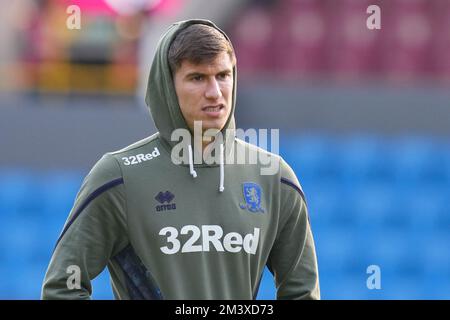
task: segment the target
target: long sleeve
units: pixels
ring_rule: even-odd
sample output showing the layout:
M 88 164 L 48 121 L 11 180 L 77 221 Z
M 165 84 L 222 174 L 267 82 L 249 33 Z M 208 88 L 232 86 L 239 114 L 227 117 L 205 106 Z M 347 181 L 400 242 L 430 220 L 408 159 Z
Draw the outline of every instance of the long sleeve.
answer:
M 284 162 L 283 167 L 280 188 L 281 195 L 280 214 L 282 221 L 280 221 L 280 229 L 269 257 L 268 263 L 268 267 L 275 277 L 277 292 L 277 299 L 320 299 L 320 294 L 318 268 L 314 241 L 309 219 L 307 206 L 303 192 L 297 179 L 291 168 Z
M 44 279 L 41 295 L 41 299 L 90 299 L 92 293 L 91 280 L 101 273 L 114 255 L 126 246 L 128 242 L 126 230 L 126 207 L 124 185 L 119 166 L 114 158 L 107 153 L 99 160 L 86 177 L 77 195 L 72 209 L 57 242 Z

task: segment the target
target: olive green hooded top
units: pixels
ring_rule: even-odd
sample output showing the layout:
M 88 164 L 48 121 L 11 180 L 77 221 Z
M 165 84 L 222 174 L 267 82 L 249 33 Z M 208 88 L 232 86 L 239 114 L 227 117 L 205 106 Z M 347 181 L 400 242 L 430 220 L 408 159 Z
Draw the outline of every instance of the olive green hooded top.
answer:
M 259 284 L 265 265 L 273 273 L 279 299 L 320 299 L 317 260 L 304 194 L 292 169 L 279 157 L 236 138 L 234 115 L 236 91 L 236 68 L 233 73 L 234 79 L 232 111 L 224 129 L 224 139 L 220 141 L 219 161 L 194 163 L 192 153 L 192 141 L 188 141 L 189 147 L 173 153 L 179 142 L 171 141 L 172 130 L 187 127 L 179 106 L 167 58 L 168 49 L 177 32 L 192 24 L 205 24 L 218 29 L 213 23 L 205 20 L 189 20 L 173 24 L 161 39 L 150 71 L 146 99 L 156 126 L 159 132 L 118 151 L 106 153 L 95 165 L 84 179 L 71 211 L 55 247 L 42 287 L 42 299 L 90 299 L 92 291 L 91 281 L 108 266 L 113 291 L 116 299 L 254 299 L 258 292 Z M 278 168 L 272 175 L 262 174 L 264 165 L 259 162 L 251 164 L 236 164 L 237 150 L 251 152 L 271 158 Z

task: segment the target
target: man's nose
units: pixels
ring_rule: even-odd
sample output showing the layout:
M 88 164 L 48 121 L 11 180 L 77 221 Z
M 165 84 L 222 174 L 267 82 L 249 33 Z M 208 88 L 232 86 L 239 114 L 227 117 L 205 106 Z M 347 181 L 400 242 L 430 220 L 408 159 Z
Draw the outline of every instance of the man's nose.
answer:
M 222 95 L 221 89 L 217 80 L 215 79 L 208 81 L 207 87 L 205 93 L 205 97 L 208 99 L 217 99 L 221 97 Z

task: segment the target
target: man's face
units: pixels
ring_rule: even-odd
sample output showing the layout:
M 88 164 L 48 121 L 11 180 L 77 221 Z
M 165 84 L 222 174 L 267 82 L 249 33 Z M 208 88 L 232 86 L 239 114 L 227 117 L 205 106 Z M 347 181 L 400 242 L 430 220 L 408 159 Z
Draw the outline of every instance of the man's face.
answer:
M 233 67 L 231 59 L 228 53 L 224 52 L 217 55 L 213 61 L 208 63 L 194 64 L 186 60 L 183 61 L 180 67 L 176 72 L 174 78 L 175 87 L 180 107 L 189 128 L 194 130 L 194 121 L 202 121 L 202 125 L 203 131 L 210 129 L 216 129 L 221 130 L 224 126 L 230 114 L 232 102 L 233 78 Z

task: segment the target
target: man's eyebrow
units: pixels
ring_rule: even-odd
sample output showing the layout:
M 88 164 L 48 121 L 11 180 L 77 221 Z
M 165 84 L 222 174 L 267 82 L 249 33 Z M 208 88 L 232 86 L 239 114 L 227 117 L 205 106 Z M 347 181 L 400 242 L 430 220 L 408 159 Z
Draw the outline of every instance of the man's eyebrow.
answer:
M 204 73 L 196 72 L 191 72 L 187 74 L 186 75 L 185 77 L 187 78 L 199 76 L 203 76 L 205 75 Z
M 224 74 L 222 73 L 231 74 L 232 73 L 232 69 L 226 69 L 224 70 L 223 70 L 217 73 L 218 74 Z
M 199 76 L 203 76 L 207 75 L 205 73 L 197 72 L 191 72 L 185 75 L 187 76 L 184 77 L 189 78 Z M 216 73 L 218 74 L 230 74 L 232 73 L 232 69 L 225 69 L 223 70 Z

